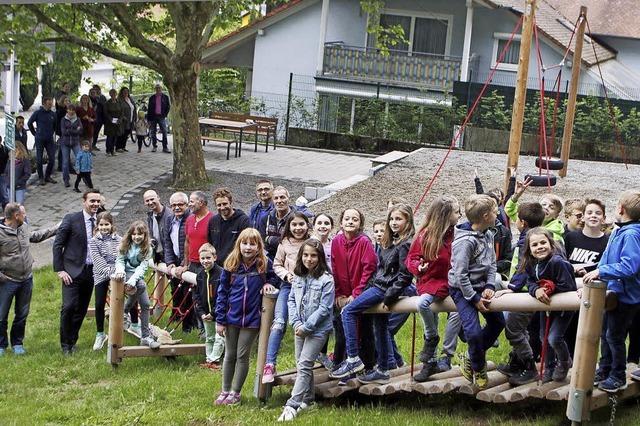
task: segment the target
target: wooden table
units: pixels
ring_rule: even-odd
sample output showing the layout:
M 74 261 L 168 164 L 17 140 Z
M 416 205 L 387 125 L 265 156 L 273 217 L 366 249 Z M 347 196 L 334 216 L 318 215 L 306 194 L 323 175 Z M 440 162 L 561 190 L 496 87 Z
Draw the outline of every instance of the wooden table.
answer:
M 235 145 L 235 157 L 241 157 L 242 144 L 244 135 L 247 131 L 253 130 L 255 134 L 255 151 L 257 151 L 258 131 L 258 127 L 257 123 L 252 122 L 236 121 L 220 119 L 204 118 L 199 118 L 199 123 L 201 127 L 208 128 L 214 130 L 231 131 L 229 132 L 239 133 L 239 138 Z M 227 161 L 229 158 L 229 149 L 231 141 L 219 140 L 228 144 L 227 151 Z M 216 139 L 208 139 L 212 141 Z

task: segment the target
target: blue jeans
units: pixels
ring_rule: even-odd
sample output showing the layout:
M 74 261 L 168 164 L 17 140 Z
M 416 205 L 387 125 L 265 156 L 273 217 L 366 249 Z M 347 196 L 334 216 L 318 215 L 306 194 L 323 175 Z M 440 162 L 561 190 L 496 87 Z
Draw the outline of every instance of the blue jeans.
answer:
M 619 302 L 617 306 L 613 311 L 605 312 L 601 340 L 601 355 L 599 363 L 599 371 L 605 376 L 610 376 L 618 380 L 625 381 L 626 375 L 626 348 L 625 343 L 627 332 L 633 320 L 635 315 L 640 309 L 640 305 L 632 305 Z
M 389 355 L 389 368 L 400 365 L 404 362 L 402 356 L 399 351 L 396 343 L 394 337 L 399 331 L 411 315 L 407 313 L 391 313 L 388 320 L 389 324 L 389 337 L 391 348 L 391 352 Z M 416 287 L 412 284 L 403 290 L 402 296 L 408 297 L 417 295 Z
M 271 329 L 268 342 L 266 360 L 266 364 L 276 364 L 278 352 L 286 329 L 286 325 L 288 321 L 288 300 L 292 285 L 283 283 L 280 287 L 275 307 L 274 318 Z
M 163 138 L 162 142 L 163 146 L 163 150 L 168 149 L 167 144 L 167 122 L 166 118 L 161 118 L 163 119 L 153 120 L 149 122 L 150 128 L 150 133 L 152 140 L 152 144 L 155 149 L 157 146 L 157 128 L 159 125 Z
M 0 204 L 4 209 L 4 207 L 9 201 L 9 189 L 10 181 L 9 183 L 10 177 L 6 175 L 6 179 L 4 174 L 0 174 Z
M 15 192 L 15 202 L 21 205 L 25 204 L 24 203 L 25 196 L 26 192 L 26 190 L 22 189 L 16 189 Z
M 70 167 L 70 154 L 72 150 L 74 154 L 74 159 L 80 150 L 79 144 L 77 143 L 71 146 L 68 146 L 64 144 L 61 144 L 62 160 L 62 168 L 63 180 L 65 184 L 68 184 L 70 179 L 69 173 Z
M 461 291 L 456 288 L 450 288 L 450 294 L 456 306 L 468 344 L 469 356 L 473 371 L 481 371 L 485 366 L 485 358 L 486 352 L 492 345 L 505 327 L 505 321 L 502 312 L 490 312 L 482 313 L 486 321 L 485 328 L 481 327 L 478 314 L 479 312 L 473 303 L 465 299 Z
M 357 322 L 358 318 L 364 311 L 382 302 L 384 298 L 385 292 L 381 289 L 375 286 L 367 289 L 344 308 L 341 315 L 346 341 L 346 351 L 348 357 L 356 357 L 359 353 L 357 327 Z M 373 325 L 375 340 L 377 360 L 379 369 L 385 371 L 389 369 L 389 356 L 392 351 L 390 340 L 389 325 L 389 314 L 367 314 L 373 318 Z
M 36 139 L 35 144 L 36 149 L 36 153 L 37 171 L 39 179 L 45 179 L 50 178 L 52 172 L 54 168 L 57 149 L 55 142 L 52 140 L 44 141 Z M 43 156 L 45 149 L 47 154 L 48 160 L 46 170 L 43 174 Z
M 566 331 L 574 315 L 572 311 L 549 312 L 550 322 L 550 326 L 548 338 L 548 347 L 545 362 L 545 367 L 555 366 L 557 362 L 568 362 L 571 358 L 565 336 Z M 546 327 L 546 315 L 542 314 L 540 320 L 540 338 L 543 343 Z
M 26 321 L 29 313 L 33 284 L 33 278 L 29 278 L 21 282 L 9 281 L 0 283 L 0 348 L 7 349 L 9 341 L 7 337 L 8 321 L 8 317 L 13 298 L 15 302 L 14 310 L 15 314 L 10 333 L 11 346 L 22 345 L 25 333 Z

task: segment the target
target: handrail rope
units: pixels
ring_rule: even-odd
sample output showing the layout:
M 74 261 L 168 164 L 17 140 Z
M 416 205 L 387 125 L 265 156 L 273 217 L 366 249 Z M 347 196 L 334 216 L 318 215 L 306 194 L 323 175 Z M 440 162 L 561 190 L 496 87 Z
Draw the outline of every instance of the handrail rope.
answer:
M 192 289 L 191 285 L 187 291 L 184 295 L 180 303 L 174 310 L 165 328 L 169 326 L 171 323 L 175 321 L 177 317 L 181 316 L 185 316 L 187 315 L 189 310 L 188 309 L 186 313 L 181 310 L 181 309 L 186 301 L 188 296 L 191 294 Z
M 171 295 L 171 297 L 163 307 L 163 309 L 159 316 L 156 319 L 153 324 L 156 325 L 159 321 L 164 315 L 168 307 L 168 306 L 172 305 L 172 303 L 177 293 L 181 288 L 184 283 L 184 281 L 180 281 Z
M 513 30 L 507 42 L 501 52 L 496 62 L 479 93 L 467 114 L 456 134 L 453 138 L 446 154 L 427 185 L 422 195 L 414 209 L 414 214 L 416 213 L 426 197 L 447 160 L 450 154 L 472 116 L 474 112 L 492 80 L 497 70 L 497 68 L 502 62 L 517 32 L 520 28 L 524 19 L 524 15 L 522 15 Z
M 554 88 L 556 89 L 556 96 L 554 106 L 552 127 L 550 139 L 550 150 L 552 153 L 555 146 L 555 142 L 557 127 L 558 116 L 558 112 L 560 100 L 560 91 L 562 72 L 562 68 L 559 69 L 556 80 L 554 84 Z
M 165 294 L 169 286 L 165 284 L 165 286 L 160 296 L 160 297 L 151 296 L 150 299 L 155 302 L 153 308 L 154 309 L 159 306 L 162 307 L 168 306 L 169 302 L 164 303 L 160 301 L 163 300 Z M 155 294 L 155 289 L 154 287 L 154 291 L 152 294 L 156 295 Z
M 603 88 L 605 97 L 612 120 L 616 142 L 620 149 L 623 161 L 627 170 L 629 169 L 626 154 L 626 150 L 624 146 L 621 141 L 621 134 L 618 126 L 616 117 L 614 112 L 614 108 L 612 103 L 608 95 L 608 91 L 603 77 L 596 49 L 595 48 L 595 43 L 591 43 L 599 74 Z M 586 24 L 589 35 L 593 39 L 588 19 L 585 17 Z
M 191 305 L 181 318 L 179 322 L 176 323 L 174 328 L 170 331 L 169 330 L 169 334 L 173 334 L 176 330 L 184 321 L 187 317 L 187 315 L 191 312 L 195 305 L 195 301 L 193 301 Z M 169 324 L 168 323 L 165 329 L 168 328 Z

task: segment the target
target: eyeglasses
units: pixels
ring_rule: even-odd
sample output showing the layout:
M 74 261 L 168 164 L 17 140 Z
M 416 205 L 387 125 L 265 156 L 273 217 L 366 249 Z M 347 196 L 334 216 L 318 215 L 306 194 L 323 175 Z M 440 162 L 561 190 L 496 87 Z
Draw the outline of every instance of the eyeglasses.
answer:
M 271 190 L 271 188 L 258 188 L 257 187 L 256 192 L 267 192 Z
M 178 207 L 182 207 L 186 205 L 186 203 L 173 203 L 169 205 L 173 208 Z
M 583 214 L 581 213 L 576 213 L 578 214 L 573 214 L 573 217 L 574 215 L 577 219 L 581 219 L 583 216 Z

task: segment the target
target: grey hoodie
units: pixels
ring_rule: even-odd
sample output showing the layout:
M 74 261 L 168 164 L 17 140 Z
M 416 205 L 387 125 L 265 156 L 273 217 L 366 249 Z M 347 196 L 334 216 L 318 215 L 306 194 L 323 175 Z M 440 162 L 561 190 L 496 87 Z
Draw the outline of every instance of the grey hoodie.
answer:
M 55 235 L 59 224 L 49 229 L 30 232 L 27 222 L 15 229 L 5 224 L 4 218 L 0 220 L 0 282 L 9 281 L 23 281 L 31 277 L 33 260 L 29 248 L 29 242 L 36 243 L 43 241 Z
M 454 238 L 452 245 L 451 268 L 448 275 L 449 286 L 460 290 L 468 301 L 475 303 L 480 300 L 480 292 L 487 288 L 495 289 L 496 261 L 494 247 L 493 233 L 488 230 L 481 232 L 472 230 L 470 222 L 466 222 L 455 227 Z

